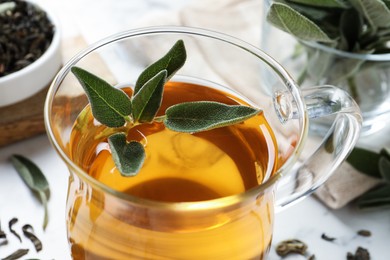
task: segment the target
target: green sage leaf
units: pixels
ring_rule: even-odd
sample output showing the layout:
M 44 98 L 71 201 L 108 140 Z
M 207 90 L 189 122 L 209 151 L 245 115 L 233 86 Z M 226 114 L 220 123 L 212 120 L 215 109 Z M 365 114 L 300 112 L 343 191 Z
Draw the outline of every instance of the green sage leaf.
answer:
M 130 176 L 134 176 L 138 173 L 142 166 L 145 158 L 145 153 L 144 148 L 142 144 L 136 141 L 132 141 L 128 143 L 126 140 L 126 134 L 122 133 L 112 134 L 108 139 L 108 142 L 110 147 L 114 162 L 117 168 L 123 176 L 127 177 Z
M 301 0 L 287 0 L 291 2 L 292 2 L 306 5 L 319 7 L 336 8 L 347 8 L 349 7 L 349 3 L 347 1 L 343 0 Z
M 352 165 L 355 169 L 363 173 L 375 178 L 380 178 L 382 177 L 379 171 L 378 166 L 380 156 L 378 153 L 365 149 L 357 147 L 355 147 L 347 158 L 346 161 Z
M 200 101 L 196 102 L 187 102 L 171 106 L 166 111 L 166 116 L 164 120 L 164 123 L 166 127 L 172 130 L 180 132 L 187 132 L 192 133 L 209 130 L 242 122 L 262 112 L 262 110 L 253 108 L 248 106 L 234 105 L 228 105 L 216 102 L 206 101 Z
M 358 206 L 363 209 L 376 208 L 389 208 L 390 206 L 390 184 L 387 184 L 383 186 L 368 192 L 362 195 L 358 200 Z
M 376 27 L 389 27 L 390 25 L 390 10 L 382 0 L 349 0 L 352 5 L 367 19 L 371 26 Z
M 11 161 L 14 167 L 26 184 L 30 189 L 38 194 L 42 203 L 44 207 L 44 212 L 43 229 L 45 229 L 48 223 L 49 218 L 48 209 L 48 201 L 50 194 L 50 189 L 47 180 L 42 172 L 35 163 L 23 156 L 19 155 L 11 155 Z
M 162 70 L 152 78 L 143 85 L 143 86 L 132 99 L 132 110 L 133 120 L 136 122 L 151 122 L 154 118 L 158 111 L 161 105 L 162 101 L 164 87 L 166 80 L 167 74 L 167 70 Z
M 291 7 L 285 4 L 281 3 L 273 3 L 267 15 L 267 20 L 272 24 L 282 30 L 286 32 L 291 34 L 299 39 L 306 41 L 312 41 L 325 42 L 329 43 L 334 42 L 320 27 L 311 20 L 297 11 Z
M 152 78 L 163 70 L 167 70 L 167 81 L 173 76 L 175 72 L 181 68 L 184 64 L 186 60 L 186 52 L 183 40 L 178 40 L 168 52 L 163 57 L 152 64 L 145 69 L 140 75 L 137 80 L 134 90 L 134 95 L 138 93 L 138 92 L 143 86 L 147 82 Z
M 101 123 L 109 127 L 120 127 L 124 125 L 126 120 L 131 113 L 131 103 L 130 99 L 122 90 L 112 87 L 109 83 L 87 71 L 78 67 L 72 67 L 71 71 L 76 77 L 84 89 L 89 99 L 94 117 Z
M 339 49 L 346 51 L 359 51 L 357 44 L 362 33 L 363 27 L 363 20 L 361 15 L 354 9 L 349 9 L 344 12 L 341 16 L 340 23 L 340 33 L 341 35 Z
M 386 182 L 390 183 L 390 159 L 387 158 L 383 156 L 379 159 L 379 171 L 381 175 Z

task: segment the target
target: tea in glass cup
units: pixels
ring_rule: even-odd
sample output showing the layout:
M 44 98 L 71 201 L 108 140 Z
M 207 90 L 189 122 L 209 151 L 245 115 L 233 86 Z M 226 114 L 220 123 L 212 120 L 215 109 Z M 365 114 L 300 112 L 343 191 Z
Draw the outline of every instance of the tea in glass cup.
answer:
M 285 70 L 265 53 L 242 41 L 226 35 L 201 29 L 181 27 L 157 27 L 129 31 L 109 37 L 91 46 L 70 60 L 58 74 L 49 91 L 45 107 L 45 120 L 50 140 L 70 170 L 66 217 L 70 247 L 73 259 L 266 259 L 272 239 L 274 212 L 288 204 L 306 196 L 326 180 L 347 155 L 357 141 L 361 123 L 359 109 L 347 93 L 331 86 L 315 87 L 301 92 Z M 188 56 L 185 65 L 165 84 L 162 102 L 155 118 L 160 118 L 171 106 L 185 102 L 211 101 L 233 106 L 240 105 L 262 109 L 258 114 L 239 123 L 194 133 L 173 131 L 159 120 L 135 125 L 125 129 L 127 142 L 134 140 L 142 144 L 145 150 L 145 161 L 136 176 L 123 177 L 118 169 L 109 141 L 109 135 L 124 131 L 123 127 L 108 128 L 96 120 L 85 93 L 70 69 L 76 65 L 100 75 L 110 84 L 122 90 L 129 96 L 133 95 L 138 75 L 158 57 L 163 55 L 179 39 L 185 42 Z M 296 163 L 308 134 L 308 118 L 336 114 L 332 128 L 314 154 L 300 166 Z M 106 75 L 101 75 L 102 67 L 108 68 Z

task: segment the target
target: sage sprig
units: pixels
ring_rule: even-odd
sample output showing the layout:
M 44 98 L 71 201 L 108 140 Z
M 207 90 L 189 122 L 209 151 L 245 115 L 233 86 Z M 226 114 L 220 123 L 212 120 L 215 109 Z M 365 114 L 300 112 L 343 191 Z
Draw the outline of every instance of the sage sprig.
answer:
M 48 201 L 50 194 L 50 190 L 48 182 L 44 175 L 37 165 L 27 158 L 21 155 L 11 155 L 11 161 L 16 170 L 20 176 L 29 188 L 38 195 L 44 207 L 44 212 L 43 229 L 46 229 L 49 220 L 48 207 Z
M 272 25 L 294 36 L 302 45 L 306 51 L 307 65 L 297 78 L 300 85 L 308 78 L 313 80 L 312 84 L 319 84 L 325 77 L 328 83 L 340 85 L 345 82 L 352 96 L 359 102 L 355 76 L 361 72 L 375 70 L 374 63 L 357 59 L 343 59 L 324 51 L 320 51 L 306 42 L 315 42 L 345 52 L 361 54 L 377 54 L 390 53 L 390 2 L 385 0 L 273 0 L 267 15 L 267 21 Z M 367 88 L 373 87 L 367 84 Z
M 390 148 L 383 148 L 379 153 L 368 150 L 361 148 L 355 148 L 346 160 L 356 169 L 365 174 L 378 179 L 382 180 L 382 183 L 377 187 L 371 190 L 360 196 L 357 202 L 359 207 L 363 209 L 376 208 L 390 208 Z
M 187 56 L 183 40 L 179 40 L 173 46 L 163 57 L 152 64 L 141 73 L 135 84 L 133 94 L 129 98 L 122 90 L 117 89 L 95 75 L 79 67 L 72 67 L 71 70 L 83 87 L 90 102 L 93 116 L 101 123 L 109 127 L 119 128 L 124 126 L 127 130 L 136 125 L 144 123 L 161 122 L 170 130 L 188 133 L 193 133 L 240 123 L 260 113 L 260 109 L 239 105 L 229 105 L 207 101 L 181 103 L 170 107 L 165 111 L 165 115 L 156 117 L 162 103 L 164 88 L 165 83 L 184 65 Z M 134 176 L 139 172 L 145 159 L 145 149 L 143 144 L 135 140 L 127 141 L 127 133 L 122 132 L 109 135 L 108 141 L 115 165 L 123 176 Z

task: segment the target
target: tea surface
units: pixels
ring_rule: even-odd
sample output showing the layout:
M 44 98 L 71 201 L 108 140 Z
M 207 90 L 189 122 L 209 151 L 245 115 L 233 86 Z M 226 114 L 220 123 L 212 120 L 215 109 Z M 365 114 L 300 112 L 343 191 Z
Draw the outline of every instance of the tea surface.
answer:
M 147 203 L 133 203 L 88 185 L 82 179 L 73 174 L 70 178 L 68 205 L 68 227 L 73 259 L 238 259 L 264 259 L 271 243 L 273 219 L 273 196 L 272 192 L 228 205 L 236 197 L 228 197 L 227 201 L 208 208 L 197 207 L 202 205 L 181 209 L 172 206 L 167 208 L 149 207 Z M 256 186 L 274 173 L 276 165 L 276 145 L 274 137 L 263 115 L 259 115 L 239 124 L 194 134 L 173 132 L 165 128 L 162 123 L 143 124 L 132 128 L 128 133 L 128 140 L 139 140 L 145 145 L 146 161 L 136 177 L 122 177 L 116 169 L 112 160 L 106 137 L 113 132 L 93 119 L 88 106 L 80 115 L 72 130 L 69 151 L 73 161 L 86 171 L 91 176 L 115 190 L 143 198 L 166 202 L 180 202 L 203 201 L 241 193 Z M 221 102 L 228 104 L 246 104 L 234 96 L 218 90 L 193 84 L 169 82 L 165 87 L 163 103 L 159 112 L 161 116 L 167 107 L 174 104 L 188 101 L 207 100 Z
M 275 153 L 275 141 L 263 114 L 256 116 L 243 123 L 193 134 L 175 132 L 165 128 L 163 124 L 158 122 L 147 124 L 137 125 L 129 131 L 127 137 L 128 141 L 137 140 L 144 144 L 146 152 L 146 160 L 140 172 L 134 177 L 122 177 L 116 168 L 112 159 L 105 132 L 110 130 L 95 122 L 88 106 L 76 123 L 72 132 L 72 138 L 70 144 L 72 159 L 97 180 L 116 190 L 143 198 L 168 202 L 184 202 L 208 200 L 241 193 L 258 185 L 273 172 L 276 158 Z M 245 103 L 233 96 L 218 90 L 193 84 L 169 82 L 165 88 L 163 103 L 160 110 L 162 113 L 169 106 L 183 102 L 205 100 L 221 102 L 232 105 Z

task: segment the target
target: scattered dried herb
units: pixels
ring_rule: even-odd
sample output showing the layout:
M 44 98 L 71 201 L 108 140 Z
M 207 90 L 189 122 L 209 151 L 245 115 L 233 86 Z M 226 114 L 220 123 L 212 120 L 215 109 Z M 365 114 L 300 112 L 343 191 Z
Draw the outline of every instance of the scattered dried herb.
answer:
M 310 260 L 315 260 L 316 258 L 314 254 L 312 255 L 307 259 Z
M 20 155 L 11 155 L 11 161 L 17 171 L 28 187 L 33 191 L 38 194 L 41 201 L 44 206 L 44 212 L 43 229 L 45 229 L 48 223 L 48 200 L 50 193 L 49 185 L 45 177 L 40 169 L 33 162 L 26 158 Z
M 290 239 L 288 240 L 284 240 L 277 244 L 276 248 L 276 252 L 279 256 L 283 257 L 288 255 L 291 254 L 296 254 L 305 255 L 307 250 L 307 245 L 303 242 L 297 239 Z
M 360 230 L 356 233 L 360 236 L 369 237 L 372 235 L 371 231 L 367 230 Z
M 327 236 L 324 232 L 321 236 L 322 239 L 327 241 L 332 242 L 335 240 L 336 240 L 336 238 Z
M 15 260 L 20 258 L 26 255 L 29 251 L 29 249 L 20 249 L 16 251 L 10 255 L 2 259 L 3 260 Z
M 370 255 L 368 250 L 364 248 L 360 247 L 358 247 L 355 253 L 355 254 L 348 252 L 347 255 L 347 260 L 368 260 L 370 259 Z
M 93 116 L 101 123 L 109 127 L 115 128 L 124 127 L 126 131 L 139 124 L 154 122 L 152 121 L 163 123 L 169 130 L 188 133 L 194 133 L 240 123 L 260 113 L 260 109 L 240 105 L 230 106 L 215 102 L 202 101 L 177 104 L 166 109 L 165 115 L 155 117 L 161 105 L 165 83 L 184 65 L 187 56 L 183 40 L 179 40 L 173 46 L 163 57 L 152 64 L 141 73 L 136 82 L 133 95 L 129 97 L 121 90 L 116 88 L 97 76 L 81 68 L 75 66 L 70 69 L 85 90 L 90 103 Z M 137 175 L 142 167 L 145 157 L 144 145 L 136 141 L 127 142 L 127 134 L 122 132 L 114 134 L 108 137 L 108 141 L 116 167 L 124 177 Z
M 9 222 L 9 228 L 10 232 L 16 236 L 19 240 L 21 243 L 22 241 L 22 240 L 19 234 L 12 228 L 14 224 L 18 222 L 18 219 L 16 218 L 12 218 Z
M 42 244 L 40 240 L 36 237 L 34 233 L 33 228 L 31 225 L 27 224 L 22 227 L 23 233 L 26 237 L 32 241 L 37 252 L 41 251 L 42 249 Z
M 0 223 L 0 239 L 6 239 L 6 234 L 1 228 L 1 221 Z
M 0 77 L 4 76 L 19 70 L 27 66 L 39 58 L 48 48 L 52 40 L 54 33 L 54 27 L 45 12 L 32 3 L 20 0 L 0 0 Z

